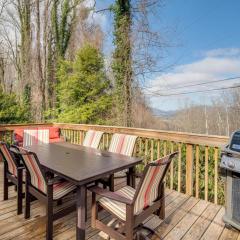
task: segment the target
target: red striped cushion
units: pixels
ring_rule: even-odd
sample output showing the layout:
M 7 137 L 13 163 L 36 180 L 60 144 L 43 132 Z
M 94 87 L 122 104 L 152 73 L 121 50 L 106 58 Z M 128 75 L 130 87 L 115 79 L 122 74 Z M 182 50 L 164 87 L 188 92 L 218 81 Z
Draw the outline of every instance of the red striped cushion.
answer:
M 137 136 L 121 134 L 114 134 L 111 141 L 109 149 L 109 152 L 112 152 L 121 154 L 129 156 L 132 156 L 135 144 L 137 137 Z
M 9 173 L 14 174 L 12 175 L 17 176 L 17 168 L 15 164 L 12 156 L 8 148 L 4 143 L 0 143 L 0 149 L 2 154 L 4 158 L 7 162 L 8 166 L 8 169 Z
M 100 205 L 114 214 L 122 220 L 125 221 L 126 219 L 126 204 L 113 200 L 110 199 L 106 197 L 102 197 L 101 199 L 100 197 L 99 203 Z M 116 191 L 116 193 L 127 198 L 131 200 L 133 199 L 135 193 L 135 189 L 134 189 L 129 186 L 126 186 L 120 189 L 121 190 Z
M 57 183 L 53 185 L 53 199 L 55 200 L 59 199 L 63 197 L 69 193 L 76 189 L 76 186 L 73 184 L 67 181 L 62 181 L 64 182 Z
M 162 178 L 164 171 L 167 166 L 168 165 L 161 165 L 157 166 L 151 166 L 149 167 L 139 192 L 134 206 L 134 214 L 138 214 L 145 208 L 152 205 L 155 200 L 157 199 L 158 195 L 158 190 L 159 184 Z M 158 162 L 162 160 L 160 160 L 155 161 Z
M 23 148 L 19 148 L 21 153 L 23 154 L 22 156 L 25 163 L 30 174 L 31 182 L 32 185 L 36 188 L 44 193 L 46 193 L 47 188 L 45 180 L 40 169 L 36 159 L 33 154 L 29 155 L 23 155 L 29 152 Z
M 84 139 L 83 146 L 89 147 L 97 149 L 100 143 L 103 133 L 104 132 L 99 131 L 89 130 L 89 132 L 88 130 Z

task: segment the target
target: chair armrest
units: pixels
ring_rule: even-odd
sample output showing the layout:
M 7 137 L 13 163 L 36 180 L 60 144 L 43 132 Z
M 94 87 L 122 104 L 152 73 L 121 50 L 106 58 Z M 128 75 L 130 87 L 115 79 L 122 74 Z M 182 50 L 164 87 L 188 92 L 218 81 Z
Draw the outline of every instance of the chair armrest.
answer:
M 124 203 L 128 205 L 132 205 L 133 201 L 129 199 L 119 195 L 120 194 L 118 194 L 114 192 L 109 191 L 105 189 L 103 189 L 97 186 L 93 186 L 95 187 L 91 187 L 87 189 L 92 192 L 97 194 L 98 195 L 111 199 L 119 202 Z

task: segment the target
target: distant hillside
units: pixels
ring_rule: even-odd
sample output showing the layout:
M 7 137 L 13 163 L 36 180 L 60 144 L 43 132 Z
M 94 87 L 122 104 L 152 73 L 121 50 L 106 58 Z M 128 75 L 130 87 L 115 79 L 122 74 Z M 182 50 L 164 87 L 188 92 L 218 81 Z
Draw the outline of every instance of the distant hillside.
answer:
M 173 116 L 178 112 L 176 111 L 165 111 L 155 108 L 151 108 L 151 110 L 154 116 L 159 117 L 165 118 L 169 118 Z

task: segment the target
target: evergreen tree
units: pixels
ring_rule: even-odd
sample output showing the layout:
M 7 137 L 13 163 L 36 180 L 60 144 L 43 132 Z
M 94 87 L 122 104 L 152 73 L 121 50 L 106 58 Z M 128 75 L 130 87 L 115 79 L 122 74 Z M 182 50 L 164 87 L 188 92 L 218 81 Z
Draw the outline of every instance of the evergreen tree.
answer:
M 94 123 L 98 124 L 105 123 L 110 114 L 111 106 L 110 83 L 105 74 L 104 69 L 104 62 L 101 53 L 95 48 L 89 45 L 86 45 L 78 52 L 74 61 L 68 61 L 64 60 L 60 62 L 57 75 L 59 81 L 58 88 L 58 112 L 57 121 L 63 122 L 82 123 Z
M 0 122 L 1 124 L 6 123 L 8 124 L 13 123 L 21 123 L 28 122 L 29 120 L 28 112 L 26 111 L 25 107 L 21 105 L 14 94 L 8 94 L 3 92 L 1 88 L 0 89 Z

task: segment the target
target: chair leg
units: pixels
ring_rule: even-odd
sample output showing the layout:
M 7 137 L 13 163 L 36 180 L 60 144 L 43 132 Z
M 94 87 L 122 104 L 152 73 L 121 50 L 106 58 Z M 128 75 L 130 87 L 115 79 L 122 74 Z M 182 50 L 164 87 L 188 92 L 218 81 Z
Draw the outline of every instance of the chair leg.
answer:
M 91 215 L 91 224 L 92 228 L 96 228 L 96 221 L 98 213 L 97 211 L 98 211 L 97 207 L 96 198 L 96 193 L 92 193 L 92 200 Z
M 133 207 L 128 205 L 126 207 L 126 225 L 125 223 L 126 229 L 126 239 L 129 240 L 133 240 L 134 234 L 134 222 L 133 211 Z
M 48 186 L 47 202 L 46 211 L 47 218 L 46 231 L 46 240 L 52 240 L 53 238 L 53 186 L 51 185 L 52 186 Z
M 23 196 L 22 189 L 22 172 L 21 170 L 18 174 L 17 185 L 17 212 L 18 216 L 20 214 L 22 214 L 22 200 Z
M 86 187 L 85 198 L 85 204 L 87 210 L 87 189 Z M 88 218 L 87 212 L 86 210 L 85 213 L 85 220 L 87 223 L 87 216 Z
M 31 218 L 30 217 L 30 210 L 31 198 L 31 194 L 29 192 L 29 188 L 26 180 L 25 187 L 25 219 Z
M 164 184 L 161 188 L 161 197 L 160 204 L 160 208 L 158 212 L 158 215 L 160 219 L 165 219 L 165 191 Z
M 3 189 L 4 187 L 4 193 L 3 200 L 8 200 L 8 181 L 7 174 L 4 166 L 4 178 L 3 183 L 4 185 Z

